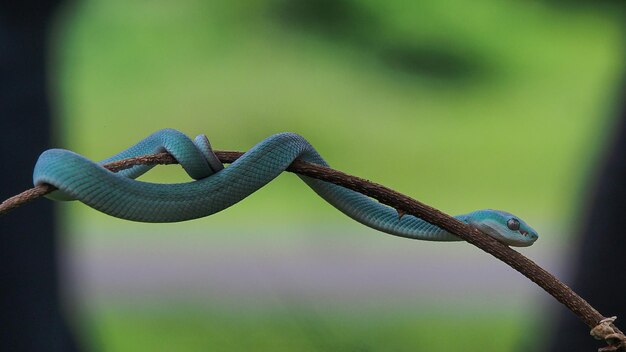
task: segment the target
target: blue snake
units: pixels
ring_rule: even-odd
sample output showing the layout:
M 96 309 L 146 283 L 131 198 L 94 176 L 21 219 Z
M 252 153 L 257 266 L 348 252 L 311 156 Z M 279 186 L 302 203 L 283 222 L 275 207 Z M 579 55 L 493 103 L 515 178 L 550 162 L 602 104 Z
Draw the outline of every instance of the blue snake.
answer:
M 293 133 L 279 133 L 266 138 L 225 168 L 214 153 L 206 136 L 201 135 L 192 140 L 182 133 L 173 129 L 165 129 L 154 133 L 131 147 L 105 160 L 96 163 L 76 153 L 61 149 L 50 149 L 41 154 L 35 166 L 33 178 L 34 184 L 49 184 L 59 188 L 46 197 L 57 200 L 79 200 L 89 206 L 114 217 L 143 222 L 176 222 L 208 216 L 231 206 L 253 193 L 278 176 L 297 158 L 312 163 L 325 166 L 329 166 L 312 146 L 301 136 Z M 300 175 L 301 179 L 320 196 L 343 213 L 362 224 L 389 234 L 414 239 L 434 241 L 460 241 L 459 237 L 421 219 L 410 215 L 400 216 L 395 209 L 382 204 L 364 195 L 337 185 Z M 503 211 L 487 209 L 456 216 L 458 220 L 474 226 L 503 243 L 513 246 L 530 246 L 538 237 L 537 232 L 518 217 Z M 131 157 L 155 153 L 168 151 L 195 181 L 185 183 L 163 184 L 145 182 L 134 180 L 153 166 L 139 165 L 114 173 L 104 168 L 102 164 Z

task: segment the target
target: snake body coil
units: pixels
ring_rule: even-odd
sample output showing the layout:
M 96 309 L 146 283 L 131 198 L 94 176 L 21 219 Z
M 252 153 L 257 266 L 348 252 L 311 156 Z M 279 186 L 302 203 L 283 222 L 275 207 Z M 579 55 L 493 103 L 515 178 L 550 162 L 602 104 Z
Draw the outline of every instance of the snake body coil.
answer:
M 119 218 L 144 222 L 176 222 L 208 216 L 231 206 L 254 192 L 278 176 L 297 158 L 319 165 L 328 166 L 326 162 L 304 138 L 294 133 L 282 133 L 271 136 L 260 142 L 229 166 L 224 168 L 212 151 L 208 140 L 202 134 L 193 141 L 179 131 L 166 129 L 154 133 L 130 148 L 108 159 L 95 163 L 73 152 L 61 149 L 50 149 L 41 154 L 35 167 L 33 178 L 35 185 L 46 183 L 59 188 L 48 197 L 59 200 L 76 199 L 100 211 Z M 353 219 L 375 229 L 398 236 L 416 239 L 438 241 L 457 241 L 461 239 L 417 217 L 407 215 L 400 218 L 395 209 L 381 204 L 357 192 L 329 183 L 304 176 L 300 176 L 315 192 L 335 207 Z M 159 184 L 133 180 L 149 170 L 151 166 L 140 165 L 115 173 L 106 170 L 101 164 L 130 157 L 168 151 L 196 181 L 174 184 Z M 520 246 L 530 246 L 537 238 L 536 232 L 520 219 L 508 213 L 495 210 L 480 210 L 455 217 L 460 220 L 472 224 L 506 244 Z

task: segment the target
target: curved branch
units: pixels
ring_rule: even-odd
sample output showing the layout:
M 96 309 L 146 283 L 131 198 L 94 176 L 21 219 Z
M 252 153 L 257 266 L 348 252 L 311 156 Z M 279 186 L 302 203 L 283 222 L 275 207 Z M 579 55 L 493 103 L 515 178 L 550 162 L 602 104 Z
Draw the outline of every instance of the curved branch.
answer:
M 421 218 L 459 237 L 501 260 L 534 282 L 573 312 L 592 330 L 591 335 L 598 339 L 603 339 L 610 345 L 600 350 L 609 351 L 626 351 L 626 337 L 613 323 L 613 319 L 605 317 L 558 279 L 535 263 L 518 252 L 476 229 L 436 209 L 398 192 L 379 184 L 326 167 L 296 160 L 288 167 L 288 171 L 329 182 L 348 188 L 373 198 L 404 213 Z M 115 172 L 139 164 L 176 164 L 176 160 L 166 152 L 121 160 L 104 165 L 108 169 Z M 56 189 L 51 185 L 41 185 L 8 199 L 0 204 L 0 215 Z M 232 151 L 214 151 L 222 163 L 232 163 L 244 153 Z

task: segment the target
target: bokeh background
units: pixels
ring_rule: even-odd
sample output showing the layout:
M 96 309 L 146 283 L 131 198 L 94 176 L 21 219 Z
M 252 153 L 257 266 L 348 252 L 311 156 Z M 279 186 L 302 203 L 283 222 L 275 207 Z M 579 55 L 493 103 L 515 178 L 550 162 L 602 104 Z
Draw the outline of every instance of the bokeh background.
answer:
M 478 1 L 383 1 L 279 0 L 227 2 L 90 0 L 65 3 L 55 21 L 50 58 L 56 146 L 71 149 L 96 160 L 110 156 L 160 128 L 171 127 L 193 136 L 204 132 L 217 150 L 246 150 L 270 134 L 289 130 L 304 135 L 335 168 L 379 182 L 452 214 L 484 208 L 504 209 L 519 215 L 540 231 L 540 241 L 521 252 L 567 281 L 569 253 L 576 245 L 575 233 L 587 183 L 610 132 L 624 68 L 623 17 L 610 2 L 593 7 L 567 2 L 482 0 Z M 285 174 L 235 207 L 210 217 L 177 224 L 141 224 L 110 218 L 75 202 L 58 206 L 62 224 L 61 262 L 65 310 L 81 347 L 91 351 L 138 351 L 275 350 L 307 351 L 450 350 L 481 351 L 536 350 L 545 341 L 556 302 L 524 277 L 468 244 L 418 242 L 382 234 L 351 221 L 316 196 L 295 175 Z M 178 166 L 159 167 L 142 179 L 175 183 L 188 179 Z M 579 335 L 588 330 L 581 322 Z

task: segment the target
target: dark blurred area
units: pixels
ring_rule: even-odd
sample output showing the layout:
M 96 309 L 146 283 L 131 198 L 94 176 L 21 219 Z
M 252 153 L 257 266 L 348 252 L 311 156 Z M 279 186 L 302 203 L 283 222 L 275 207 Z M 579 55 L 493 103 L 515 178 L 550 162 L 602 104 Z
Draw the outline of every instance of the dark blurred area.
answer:
M 484 64 L 485 58 L 478 56 L 460 42 L 437 43 L 435 38 L 428 41 L 416 42 L 410 37 L 390 41 L 380 36 L 381 29 L 380 16 L 358 1 L 342 0 L 318 0 L 314 1 L 300 0 L 286 0 L 276 2 L 273 12 L 277 20 L 287 27 L 299 30 L 309 35 L 316 34 L 324 36 L 360 52 L 399 74 L 448 80 L 456 80 L 474 78 L 486 74 L 487 68 Z
M 32 166 L 40 152 L 50 146 L 51 125 L 47 63 L 49 30 L 54 13 L 60 1 L 2 1 L 0 5 L 0 130 L 2 134 L 0 141 L 0 185 L 0 198 L 5 199 L 14 194 L 16 190 L 29 188 L 32 175 Z M 0 220 L 0 233 L 3 237 L 0 255 L 0 270 L 3 281 L 0 291 L 1 340 L 0 351 L 77 351 L 62 312 L 59 293 L 56 223 L 53 214 L 53 204 L 45 201 L 38 201 L 16 210 Z
M 569 256 L 569 263 L 574 272 L 570 287 L 600 312 L 606 315 L 618 317 L 616 325 L 623 328 L 623 322 L 619 318 L 626 317 L 626 303 L 623 292 L 626 288 L 626 256 L 622 253 L 626 247 L 626 237 L 623 232 L 626 227 L 626 101 L 626 80 L 621 91 L 617 96 L 613 135 L 608 138 L 606 149 L 598 158 L 598 169 L 586 190 L 587 195 L 580 213 L 580 233 L 579 248 Z M 598 343 L 585 334 L 586 327 L 571 311 L 561 308 L 557 317 L 555 327 L 550 336 L 549 351 L 593 351 L 598 348 Z
M 576 231 L 578 246 L 568 257 L 569 266 L 572 273 L 570 287 L 600 312 L 607 316 L 617 316 L 616 326 L 624 326 L 619 317 L 626 317 L 626 304 L 623 293 L 626 288 L 626 257 L 622 253 L 626 247 L 626 238 L 623 233 L 626 226 L 626 140 L 626 77 L 615 94 L 614 107 L 609 114 L 614 115 L 609 128 L 611 132 L 604 141 L 598 141 L 604 146 L 596 157 L 587 185 L 584 190 L 577 222 L 580 231 Z M 553 318 L 548 331 L 547 351 L 593 351 L 605 343 L 592 340 L 584 331 L 588 328 L 570 311 L 559 305 L 558 314 Z M 588 1 L 582 0 L 571 0 L 567 1 L 553 0 L 553 4 L 561 7 L 565 10 L 592 10 L 597 6 L 606 6 L 615 11 L 612 13 L 626 23 L 626 3 L 619 0 Z M 626 65 L 621 66 L 626 73 Z

